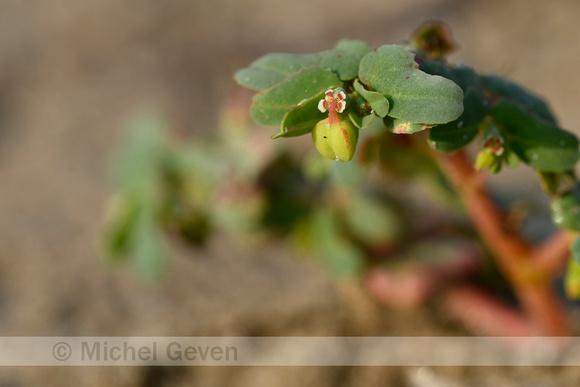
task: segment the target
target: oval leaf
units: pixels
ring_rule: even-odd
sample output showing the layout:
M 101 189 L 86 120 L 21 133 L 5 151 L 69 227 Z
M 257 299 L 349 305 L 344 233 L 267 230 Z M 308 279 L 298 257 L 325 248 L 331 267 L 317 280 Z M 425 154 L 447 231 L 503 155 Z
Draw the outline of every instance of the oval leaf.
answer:
M 344 215 L 350 230 L 358 239 L 368 244 L 381 244 L 388 243 L 400 235 L 402 229 L 401 220 L 393 207 L 372 196 L 358 193 L 353 195 L 349 200 Z
M 263 91 L 277 85 L 288 77 L 303 69 L 313 66 L 328 69 L 336 74 L 343 81 L 354 79 L 358 74 L 359 63 L 362 56 L 359 52 L 360 48 L 354 49 L 353 44 L 347 44 L 343 44 L 349 49 L 335 49 L 323 51 L 318 53 L 306 54 L 273 53 L 263 56 L 255 61 L 248 67 L 237 71 L 234 75 L 235 81 L 242 86 L 257 91 Z
M 272 88 L 254 96 L 251 108 L 251 114 L 253 118 L 258 124 L 268 126 L 275 126 L 280 125 L 287 112 L 298 105 L 302 101 L 310 98 L 330 88 L 336 88 L 343 84 L 336 75 L 329 70 L 316 67 L 312 67 L 300 71 Z
M 558 123 L 544 100 L 521 86 L 511 81 L 496 75 L 486 75 L 481 77 L 482 82 L 485 89 L 488 94 L 496 99 L 501 98 L 514 102 L 519 105 L 532 114 L 555 125 Z
M 439 76 L 433 76 L 419 70 L 419 66 L 414 60 L 414 54 L 397 45 L 385 45 L 363 57 L 359 69 L 359 76 L 362 82 L 389 98 L 390 106 L 389 116 L 413 123 L 422 123 L 431 125 L 446 123 L 458 118 L 463 111 L 463 93 L 460 87 L 450 80 Z
M 361 116 L 356 115 L 356 113 L 351 110 L 349 110 L 349 117 L 355 126 L 359 129 L 365 129 L 372 125 L 374 121 L 376 115 L 372 114 L 366 115 L 361 117 Z
M 359 54 L 361 58 L 369 52 L 373 51 L 373 47 L 371 45 L 364 41 L 356 39 L 340 39 L 335 46 L 335 49 L 345 50 L 349 51 L 353 51 Z
M 491 113 L 495 121 L 503 125 L 512 149 L 522 161 L 534 168 L 545 171 L 562 172 L 572 169 L 578 160 L 580 155 L 578 149 L 579 142 L 576 136 L 568 132 L 558 128 L 527 113 L 522 107 L 505 100 L 501 100 L 492 108 Z
M 564 282 L 565 291 L 568 298 L 578 300 L 576 299 L 580 299 L 580 264 L 578 264 L 575 258 L 571 257 L 568 261 Z
M 275 71 L 252 67 L 248 67 L 237 71 L 234 75 L 234 80 L 240 85 L 249 89 L 257 91 L 262 91 L 270 88 L 286 79 L 288 75 Z
M 274 139 L 281 137 L 292 137 L 304 135 L 310 133 L 316 124 L 328 116 L 328 114 L 322 113 L 318 108 L 319 101 L 325 97 L 325 89 L 315 96 L 303 102 L 299 105 L 293 108 L 287 112 L 282 121 L 280 133 L 272 137 Z
M 575 189 L 559 197 L 554 198 L 551 203 L 552 219 L 557 226 L 563 229 L 573 231 L 580 231 L 580 187 L 577 186 Z
M 419 67 L 422 71 L 432 75 L 437 75 L 451 80 L 461 87 L 464 92 L 472 87 L 483 91 L 483 86 L 480 77 L 473 69 L 468 66 L 462 64 L 456 67 L 448 65 L 440 61 L 422 59 L 421 63 Z
M 361 251 L 356 247 L 346 238 L 342 234 L 335 215 L 330 212 L 321 210 L 315 213 L 313 221 L 316 246 L 324 265 L 332 272 L 339 276 L 348 277 L 359 275 L 364 267 L 364 259 Z
M 449 123 L 437 126 L 430 130 L 429 137 L 429 143 L 432 148 L 446 152 L 454 152 L 466 146 L 474 140 L 478 133 L 479 124 L 488 113 L 489 109 L 487 105 L 482 102 L 482 95 L 480 91 L 476 89 L 469 89 L 465 94 L 464 103 L 464 112 L 458 119 Z
M 580 236 L 576 237 L 571 246 L 571 248 L 572 256 L 575 262 L 580 265 Z
M 382 94 L 378 92 L 370 91 L 366 90 L 356 79 L 354 82 L 354 88 L 361 97 L 365 99 L 372 108 L 374 113 L 381 118 L 387 116 L 389 109 L 389 102 L 387 98 Z
M 383 120 L 387 129 L 393 133 L 398 134 L 411 134 L 431 128 L 432 127 L 425 124 L 418 123 L 414 123 L 404 120 L 396 118 L 389 117 L 385 117 Z

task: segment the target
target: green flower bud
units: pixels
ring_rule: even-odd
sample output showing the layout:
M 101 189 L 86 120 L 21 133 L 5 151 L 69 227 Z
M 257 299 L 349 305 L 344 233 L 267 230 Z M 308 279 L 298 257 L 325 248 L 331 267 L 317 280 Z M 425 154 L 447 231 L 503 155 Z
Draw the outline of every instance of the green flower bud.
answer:
M 475 170 L 488 170 L 492 173 L 496 173 L 500 171 L 502 163 L 502 158 L 495 155 L 492 149 L 488 148 L 485 148 L 479 152 L 476 158 L 475 163 Z
M 477 155 L 475 163 L 475 168 L 479 170 L 488 169 L 491 173 L 496 174 L 500 172 L 504 161 L 511 167 L 517 166 L 519 160 L 515 154 L 510 150 L 499 127 L 492 126 L 485 130 L 483 137 L 484 144 L 482 149 Z
M 318 151 L 324 156 L 331 159 L 339 160 L 344 162 L 352 160 L 355 151 L 358 139 L 358 130 L 349 119 L 342 120 L 334 124 L 330 124 L 328 118 L 319 122 L 312 131 L 312 135 L 313 141 Z

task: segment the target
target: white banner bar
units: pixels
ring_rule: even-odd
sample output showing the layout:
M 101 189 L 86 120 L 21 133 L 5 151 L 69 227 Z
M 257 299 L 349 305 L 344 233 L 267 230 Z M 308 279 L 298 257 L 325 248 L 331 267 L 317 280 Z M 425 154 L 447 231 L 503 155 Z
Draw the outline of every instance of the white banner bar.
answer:
M 575 337 L 318 337 L 0 337 L 0 366 L 141 366 L 145 365 L 162 366 L 580 366 L 580 338 Z

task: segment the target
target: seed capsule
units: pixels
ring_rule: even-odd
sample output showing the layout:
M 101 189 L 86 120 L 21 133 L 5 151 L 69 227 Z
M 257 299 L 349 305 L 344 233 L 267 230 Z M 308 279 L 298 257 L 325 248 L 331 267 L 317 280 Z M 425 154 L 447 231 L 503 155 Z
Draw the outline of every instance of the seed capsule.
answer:
M 312 135 L 313 141 L 318 151 L 324 156 L 330 159 L 340 160 L 344 162 L 352 160 L 355 151 L 358 139 L 358 130 L 348 118 L 330 125 L 328 118 L 319 122 L 312 131 Z

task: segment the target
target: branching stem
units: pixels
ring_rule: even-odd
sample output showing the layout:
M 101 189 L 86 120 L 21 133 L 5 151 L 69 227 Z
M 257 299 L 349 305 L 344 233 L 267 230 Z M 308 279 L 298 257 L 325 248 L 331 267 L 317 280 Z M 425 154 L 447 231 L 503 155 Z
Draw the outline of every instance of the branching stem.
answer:
M 569 238 L 564 232 L 558 233 L 542 245 L 534 247 L 525 241 L 521 235 L 508 231 L 505 227 L 505 215 L 492 200 L 485 188 L 482 174 L 474 170 L 472 161 L 464 150 L 452 154 L 434 153 L 434 155 L 458 192 L 475 227 L 496 259 L 500 268 L 513 287 L 537 335 L 562 336 L 570 335 L 571 331 L 566 313 L 552 287 L 553 278 L 559 273 L 568 254 Z

